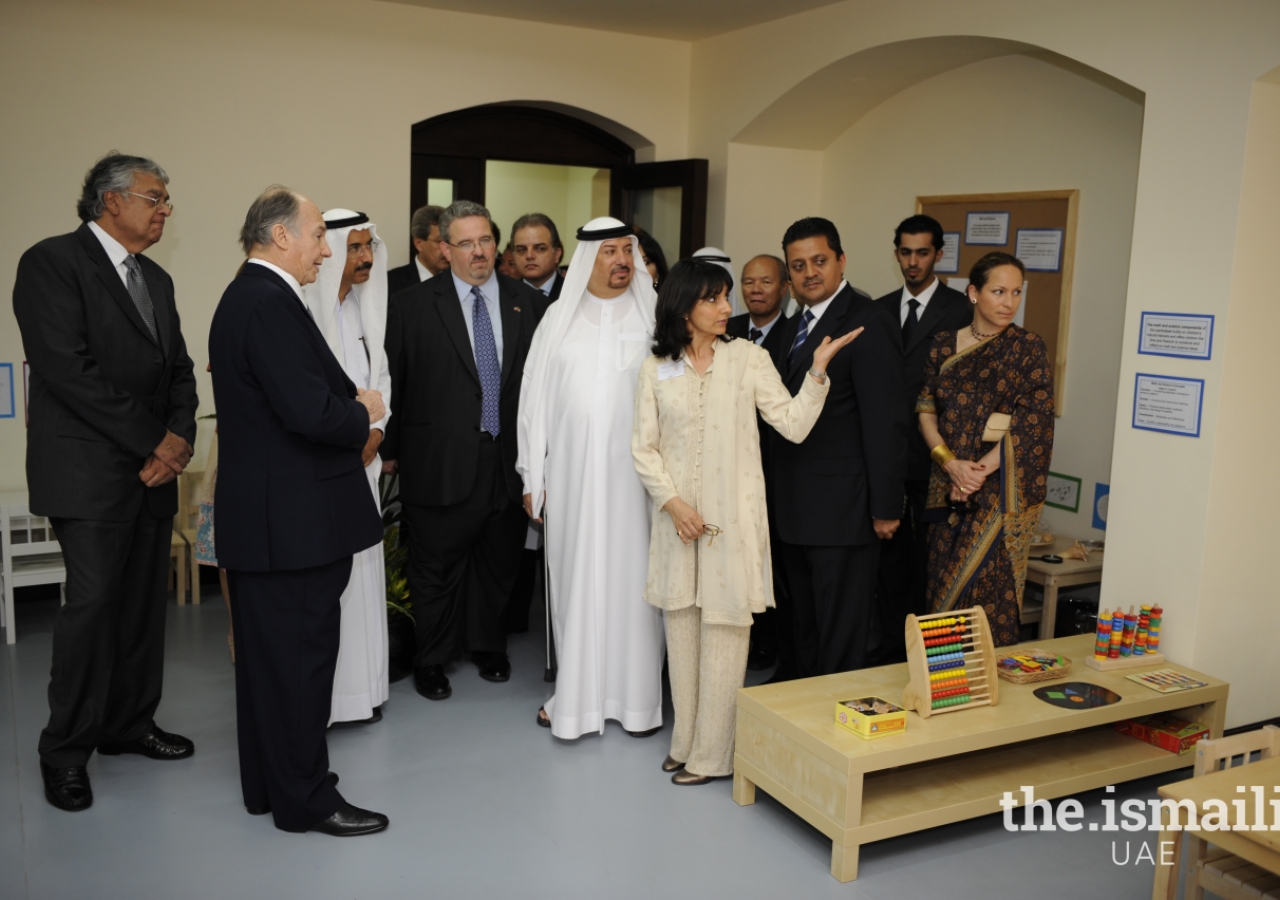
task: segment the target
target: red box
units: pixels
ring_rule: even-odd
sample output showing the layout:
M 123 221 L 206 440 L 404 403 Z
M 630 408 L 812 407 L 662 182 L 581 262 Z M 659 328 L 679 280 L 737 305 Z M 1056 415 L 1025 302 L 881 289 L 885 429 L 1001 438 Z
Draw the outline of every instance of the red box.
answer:
M 1179 754 L 1186 753 L 1202 738 L 1209 736 L 1211 730 L 1199 724 L 1165 715 L 1156 715 L 1134 720 L 1124 720 L 1115 724 L 1115 730 L 1159 747 L 1169 752 Z

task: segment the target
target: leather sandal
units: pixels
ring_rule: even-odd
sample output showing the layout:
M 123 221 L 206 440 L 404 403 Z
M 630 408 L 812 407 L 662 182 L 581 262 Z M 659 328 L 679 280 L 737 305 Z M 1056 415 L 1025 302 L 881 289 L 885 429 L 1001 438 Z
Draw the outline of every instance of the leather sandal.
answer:
M 547 728 L 551 728 L 551 721 L 545 712 L 545 708 L 540 708 L 537 715 L 536 720 L 537 724 L 542 727 Z

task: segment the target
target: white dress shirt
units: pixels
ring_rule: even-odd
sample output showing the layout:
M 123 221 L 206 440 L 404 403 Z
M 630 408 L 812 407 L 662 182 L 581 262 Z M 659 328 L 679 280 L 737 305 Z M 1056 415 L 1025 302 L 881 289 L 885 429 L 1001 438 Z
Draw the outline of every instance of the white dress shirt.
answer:
M 909 301 L 913 299 L 917 301 L 919 305 L 917 311 L 917 321 L 923 317 L 924 310 L 935 293 L 940 283 L 939 279 L 934 277 L 931 284 L 918 295 L 912 295 L 905 285 L 902 291 L 900 302 L 900 324 L 905 325 L 910 310 Z
M 424 282 L 433 277 L 433 273 L 425 266 L 423 264 L 416 253 L 413 260 L 418 272 L 420 281 L 420 282 Z
M 279 275 L 292 289 L 297 296 L 300 302 L 303 302 L 302 287 L 296 278 L 281 268 L 272 263 L 262 259 L 254 258 L 250 258 L 246 262 L 257 264 L 265 267 Z
M 815 326 L 830 305 L 833 300 L 847 285 L 847 281 L 843 280 L 832 295 L 822 302 L 808 308 L 808 311 L 812 313 L 813 317 L 812 321 L 808 325 L 808 330 L 812 331 Z M 803 311 L 799 314 L 803 317 Z
M 132 254 L 95 222 L 90 222 L 89 227 L 99 241 L 115 269 L 119 275 L 127 290 L 128 286 L 128 269 L 125 262 Z
M 498 362 L 500 367 L 503 357 L 503 333 L 499 302 L 500 289 L 495 271 L 485 283 L 479 286 L 489 317 L 494 338 Z M 474 355 L 475 347 L 475 335 L 473 321 L 473 301 L 472 294 L 473 286 L 463 281 L 455 274 L 451 272 L 460 301 Z
M 760 330 L 760 334 L 754 343 L 761 346 L 772 329 L 782 319 L 781 310 L 780 308 L 771 321 L 762 326 L 756 326 L 748 317 L 748 324 L 749 330 L 753 328 Z

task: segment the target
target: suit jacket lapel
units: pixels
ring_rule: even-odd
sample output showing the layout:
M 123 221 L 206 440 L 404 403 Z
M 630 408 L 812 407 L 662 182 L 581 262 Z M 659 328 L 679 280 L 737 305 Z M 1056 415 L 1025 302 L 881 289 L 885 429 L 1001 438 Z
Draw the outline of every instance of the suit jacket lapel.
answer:
M 940 287 L 934 294 L 918 321 L 917 325 L 907 345 L 903 348 L 905 353 L 913 349 L 923 340 L 927 337 L 930 331 L 941 319 L 944 313 Z
M 478 385 L 480 382 L 475 361 L 475 356 L 457 292 L 452 278 L 447 272 L 430 280 L 436 284 L 436 309 L 442 321 L 443 326 L 453 343 L 466 369 Z
M 154 344 L 155 340 L 141 317 L 118 272 L 111 262 L 100 242 L 87 225 L 82 225 L 78 232 L 81 244 L 97 267 L 97 276 L 125 314 L 146 339 Z
M 786 382 L 790 382 L 798 372 L 804 372 L 812 367 L 813 352 L 820 344 L 823 338 L 832 334 L 841 321 L 848 313 L 851 302 L 852 287 L 847 287 L 838 293 L 822 316 L 809 331 L 805 341 L 789 365 Z M 802 318 L 803 312 L 797 318 Z
M 499 281 L 499 307 L 503 333 L 503 345 L 501 379 L 501 386 L 505 386 L 512 370 L 520 335 L 521 318 L 524 312 L 514 304 L 519 295 L 517 291 L 504 285 Z

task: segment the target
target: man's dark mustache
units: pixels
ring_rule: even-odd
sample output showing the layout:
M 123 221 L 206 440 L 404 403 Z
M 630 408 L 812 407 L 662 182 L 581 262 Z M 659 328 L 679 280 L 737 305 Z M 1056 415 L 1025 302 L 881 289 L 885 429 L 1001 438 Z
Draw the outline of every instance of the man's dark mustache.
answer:
M 357 272 L 366 271 L 372 268 L 372 262 L 366 262 L 358 264 L 355 270 Z

